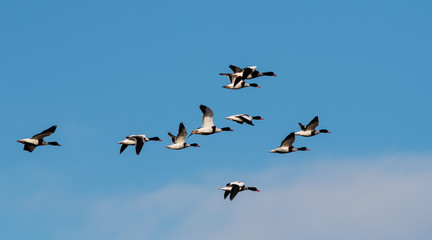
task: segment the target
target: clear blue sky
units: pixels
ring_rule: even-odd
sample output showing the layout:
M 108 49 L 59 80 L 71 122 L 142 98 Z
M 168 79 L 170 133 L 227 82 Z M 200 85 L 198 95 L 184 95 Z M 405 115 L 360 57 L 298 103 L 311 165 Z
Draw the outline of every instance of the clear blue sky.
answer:
M 432 180 L 431 120 L 432 18 L 430 1 L 215 1 L 162 1 L 154 2 L 132 1 L 8 1 L 0 4 L 0 65 L 2 126 L 0 174 L 0 239 L 232 239 L 236 236 L 259 239 L 269 236 L 276 239 L 430 239 L 432 232 L 424 223 L 432 221 L 430 186 L 424 184 Z M 228 126 L 235 130 L 210 136 L 192 136 L 187 141 L 200 143 L 201 147 L 175 151 L 164 148 L 170 143 L 167 131 L 176 132 L 182 120 L 189 132 L 201 125 L 200 103 L 209 106 L 215 112 L 214 121 L 218 127 Z M 268 153 L 288 134 L 299 129 L 297 122 L 307 123 L 317 114 L 320 118 L 320 126 L 333 132 L 310 138 L 297 138 L 294 146 L 306 146 L 312 151 L 280 155 Z M 245 67 L 255 65 L 262 71 L 274 71 L 279 77 L 262 77 L 255 80 L 262 88 L 250 88 L 234 91 L 221 88 L 229 81 L 218 73 L 230 71 L 229 64 Z M 25 152 L 16 140 L 31 136 L 55 124 L 58 130 L 46 140 L 60 142 L 61 147 L 39 147 L 32 153 Z M 161 137 L 165 141 L 146 143 L 139 157 L 131 148 L 119 156 L 119 141 L 129 134 L 143 134 Z M 234 202 L 223 201 L 219 187 L 236 179 L 263 190 L 259 193 L 241 193 Z M 255 126 L 240 125 L 223 118 L 238 113 L 262 116 L 265 120 L 256 122 Z M 334 216 L 335 226 L 322 224 Z M 336 225 L 338 221 L 345 224 L 343 232 Z M 401 203 L 389 207 L 385 200 Z M 229 229 L 232 224 L 238 224 L 238 230 Z M 274 219 L 283 225 L 271 224 Z M 387 225 L 392 218 L 394 225 Z

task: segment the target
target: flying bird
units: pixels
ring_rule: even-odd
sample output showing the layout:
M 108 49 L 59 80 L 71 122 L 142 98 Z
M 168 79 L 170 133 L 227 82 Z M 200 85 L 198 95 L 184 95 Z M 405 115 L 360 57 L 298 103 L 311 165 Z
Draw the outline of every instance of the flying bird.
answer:
M 192 131 L 190 135 L 195 134 L 204 135 L 208 135 L 221 132 L 222 131 L 234 131 L 228 127 L 220 128 L 218 128 L 214 125 L 213 120 L 213 116 L 214 114 L 212 110 L 206 106 L 200 104 L 200 108 L 203 114 L 202 125 L 202 127 Z
M 42 139 L 44 138 L 51 135 L 55 132 L 57 126 L 55 125 L 37 134 L 30 138 L 23 139 L 16 141 L 24 144 L 24 146 L 23 150 L 31 152 L 38 146 L 44 146 L 49 145 L 58 146 L 62 146 L 57 142 L 47 142 Z
M 311 151 L 305 147 L 297 148 L 293 147 L 292 145 L 295 140 L 295 133 L 293 132 L 291 132 L 281 143 L 280 147 L 277 148 L 270 151 L 272 153 L 288 153 L 298 151 Z
M 250 125 L 254 126 L 252 120 L 265 120 L 259 116 L 250 116 L 246 114 L 236 114 L 238 115 L 234 115 L 226 117 L 225 119 L 231 120 L 236 122 L 240 124 L 246 123 Z
M 318 116 L 315 116 L 313 120 L 311 120 L 307 126 L 305 126 L 301 123 L 300 122 L 298 123 L 302 130 L 295 133 L 295 135 L 297 135 L 305 137 L 310 137 L 316 135 L 320 133 L 331 133 L 326 129 L 315 130 L 319 123 Z
M 183 149 L 189 147 L 200 147 L 197 143 L 187 144 L 185 141 L 187 135 L 187 131 L 183 123 L 181 122 L 179 126 L 179 128 L 177 136 L 175 136 L 169 132 L 168 133 L 171 139 L 173 144 L 171 145 L 166 146 L 166 148 L 177 150 Z
M 229 67 L 233 72 L 232 74 L 226 73 L 220 73 L 220 75 L 231 75 L 234 77 L 242 77 L 242 79 L 250 79 L 259 77 L 264 76 L 278 76 L 271 72 L 261 72 L 256 70 L 257 66 L 251 66 L 243 69 L 233 65 L 230 65 Z
M 226 199 L 229 195 L 230 197 L 231 202 L 239 192 L 247 190 L 253 191 L 260 192 L 256 187 L 249 187 L 245 186 L 244 182 L 235 181 L 227 184 L 225 185 L 227 186 L 219 189 L 225 191 L 224 195 L 224 199 Z
M 122 144 L 122 145 L 120 149 L 120 154 L 130 145 L 135 145 L 136 154 L 137 154 L 138 156 L 141 151 L 145 142 L 150 141 L 163 141 L 157 137 L 147 138 L 146 135 L 142 134 L 143 135 L 132 135 L 125 137 L 125 139 L 117 143 Z

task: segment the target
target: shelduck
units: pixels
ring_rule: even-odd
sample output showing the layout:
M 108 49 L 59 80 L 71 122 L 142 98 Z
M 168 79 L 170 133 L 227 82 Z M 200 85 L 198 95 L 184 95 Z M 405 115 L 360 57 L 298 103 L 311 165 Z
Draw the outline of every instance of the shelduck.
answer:
M 171 145 L 166 146 L 166 148 L 177 150 L 183 149 L 189 147 L 200 147 L 197 143 L 187 144 L 185 141 L 187 135 L 187 131 L 183 123 L 181 122 L 179 126 L 179 128 L 177 136 L 175 136 L 169 132 L 168 133 L 171 139 L 173 144 Z
M 236 122 L 240 124 L 246 123 L 250 125 L 254 126 L 252 120 L 265 120 L 259 116 L 250 116 L 246 114 L 236 114 L 238 115 L 234 115 L 226 117 L 225 119 L 231 120 Z
M 249 187 L 245 186 L 244 182 L 236 181 L 227 183 L 225 187 L 219 189 L 225 191 L 224 195 L 224 199 L 226 199 L 228 196 L 229 194 L 231 202 L 239 192 L 247 190 L 253 191 L 260 192 L 256 187 Z
M 146 135 L 142 134 L 143 135 L 132 135 L 125 137 L 125 139 L 117 143 L 122 144 L 122 145 L 120 149 L 120 154 L 130 145 L 135 145 L 136 154 L 137 154 L 138 156 L 141 151 L 145 142 L 150 141 L 163 141 L 158 137 L 147 138 Z
M 233 131 L 231 128 L 227 127 L 222 128 L 218 128 L 214 125 L 213 120 L 213 116 L 214 114 L 212 110 L 206 106 L 200 104 L 200 108 L 203 114 L 202 125 L 202 127 L 192 131 L 190 135 L 195 134 L 204 135 L 208 135 L 221 132 L 222 131 Z
M 295 133 L 295 135 L 297 135 L 305 137 L 309 137 L 314 136 L 320 133 L 331 133 L 326 129 L 315 130 L 316 127 L 318 126 L 319 122 L 318 116 L 315 116 L 313 120 L 311 120 L 307 126 L 302 125 L 302 123 L 298 123 L 302 130 Z
M 270 153 L 288 153 L 298 151 L 310 151 L 306 147 L 296 148 L 292 146 L 292 145 L 295 140 L 295 133 L 293 132 L 291 132 L 281 143 L 280 147 L 277 148 L 270 151 Z
M 44 146 L 49 145 L 58 146 L 62 146 L 57 142 L 47 142 L 42 139 L 44 138 L 51 135 L 55 132 L 57 126 L 55 125 L 37 134 L 30 138 L 27 138 L 16 141 L 24 144 L 24 146 L 23 150 L 30 152 L 31 152 L 38 146 Z

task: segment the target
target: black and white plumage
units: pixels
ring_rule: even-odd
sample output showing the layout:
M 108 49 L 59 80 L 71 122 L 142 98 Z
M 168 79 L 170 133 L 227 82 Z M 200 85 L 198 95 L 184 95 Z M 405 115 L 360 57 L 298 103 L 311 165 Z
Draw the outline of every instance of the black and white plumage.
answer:
M 213 122 L 213 118 L 214 114 L 212 110 L 206 106 L 202 105 L 200 105 L 200 110 L 202 111 L 203 115 L 202 123 L 202 127 L 192 131 L 190 135 L 195 134 L 204 135 L 208 135 L 216 133 L 223 131 L 234 131 L 228 127 L 221 128 L 217 128 L 214 124 Z
M 185 141 L 187 135 L 187 131 L 183 123 L 181 122 L 179 126 L 179 128 L 177 136 L 175 136 L 169 132 L 168 133 L 171 139 L 173 144 L 171 145 L 166 146 L 166 148 L 177 150 L 183 149 L 189 147 L 200 147 L 197 143 L 187 144 Z
M 310 151 L 306 147 L 296 148 L 292 146 L 292 145 L 295 140 L 295 133 L 293 132 L 291 132 L 281 143 L 280 147 L 277 148 L 270 151 L 272 153 L 288 153 L 298 151 Z
M 44 146 L 49 145 L 58 146 L 62 146 L 57 142 L 47 142 L 42 139 L 44 138 L 51 135 L 55 132 L 57 126 L 55 125 L 37 134 L 30 138 L 23 139 L 16 141 L 24 144 L 24 150 L 27 151 L 31 152 L 38 146 Z
M 245 186 L 244 182 L 236 181 L 227 183 L 225 187 L 219 189 L 225 191 L 224 194 L 224 199 L 226 199 L 229 195 L 231 201 L 234 199 L 239 192 L 247 190 L 253 191 L 260 192 L 256 187 L 249 187 Z
M 226 117 L 225 119 L 231 120 L 236 122 L 240 124 L 246 123 L 250 125 L 254 126 L 252 120 L 265 120 L 259 116 L 250 116 L 246 114 L 236 114 L 238 115 L 234 115 Z
M 295 135 L 297 135 L 305 137 L 309 137 L 314 136 L 320 133 L 331 133 L 326 129 L 315 130 L 316 127 L 318 126 L 319 122 L 318 116 L 315 116 L 313 120 L 311 120 L 307 126 L 305 126 L 301 123 L 300 122 L 298 123 L 302 130 L 295 133 Z
M 231 74 L 220 74 L 223 75 L 227 75 L 229 78 L 230 82 L 231 83 L 222 87 L 224 88 L 236 90 L 248 87 L 254 87 L 259 88 L 261 87 L 257 85 L 259 84 L 254 83 L 250 83 L 250 84 L 245 82 L 242 77 L 235 77 Z
M 257 66 L 251 66 L 243 69 L 233 65 L 230 65 L 229 67 L 233 72 L 232 74 L 222 73 L 219 75 L 231 75 L 234 77 L 242 77 L 242 79 L 251 79 L 263 76 L 278 76 L 271 72 L 261 72 L 256 70 Z
M 117 143 L 122 144 L 122 145 L 120 149 L 120 154 L 130 145 L 135 145 L 136 154 L 137 154 L 138 156 L 141 151 L 145 142 L 150 141 L 163 141 L 157 137 L 147 138 L 146 135 L 142 134 L 143 135 L 132 135 L 125 137 L 125 139 Z

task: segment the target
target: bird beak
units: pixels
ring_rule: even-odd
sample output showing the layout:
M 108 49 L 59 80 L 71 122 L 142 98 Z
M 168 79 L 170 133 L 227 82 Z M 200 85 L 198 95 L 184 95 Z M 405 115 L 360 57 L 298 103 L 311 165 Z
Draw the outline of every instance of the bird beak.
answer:
M 262 118 L 260 118 L 260 120 L 265 120 Z
M 306 151 L 310 151 L 310 149 L 306 149 Z
M 260 190 L 256 190 L 256 192 L 260 192 Z

